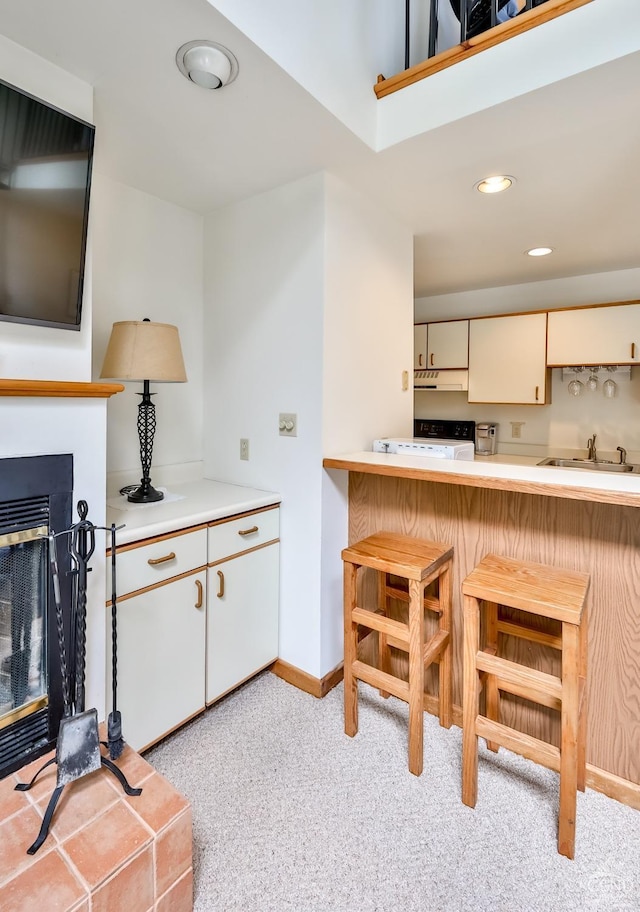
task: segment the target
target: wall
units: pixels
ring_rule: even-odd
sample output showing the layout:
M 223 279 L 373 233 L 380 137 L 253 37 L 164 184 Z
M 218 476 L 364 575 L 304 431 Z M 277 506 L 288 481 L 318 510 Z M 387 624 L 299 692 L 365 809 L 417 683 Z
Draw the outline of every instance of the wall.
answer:
M 87 264 L 81 330 L 74 331 L 0 322 L 0 375 L 6 378 L 89 381 L 91 373 L 92 286 L 91 267 L 90 269 L 93 218 L 91 216 L 88 240 Z M 74 115 L 91 123 L 93 108 L 93 92 L 91 86 L 0 35 L 0 78 Z
M 331 176 L 326 177 L 325 269 L 323 403 L 323 456 L 371 448 L 371 441 L 380 436 L 411 436 L 413 403 L 411 389 L 402 390 L 402 371 L 412 372 L 413 239 L 410 231 L 387 213 Z M 343 653 L 342 586 L 341 548 L 347 544 L 347 472 L 323 472 L 322 597 L 322 675 L 340 663 Z
M 304 4 L 293 0 L 272 0 L 267 4 L 256 3 L 251 0 L 208 0 L 224 15 L 351 130 L 371 146 L 375 145 L 377 104 L 373 89 L 378 73 L 393 74 L 404 67 L 404 5 L 390 4 L 385 0 L 351 0 L 346 4 L 340 0 L 308 0 Z
M 364 445 L 382 426 L 405 434 L 411 420 L 411 395 L 400 390 L 401 368 L 411 368 L 412 235 L 329 176 L 315 175 L 210 214 L 205 220 L 205 344 L 208 355 L 205 370 L 205 472 L 208 477 L 277 491 L 282 495 L 281 542 L 280 658 L 319 678 L 342 658 L 340 549 L 347 543 L 345 474 L 323 472 L 322 455 Z M 298 437 L 289 439 L 278 436 L 278 414 L 282 411 L 298 414 Z M 249 437 L 250 460 L 239 461 L 239 438 Z M 397 323 L 384 318 L 385 305 L 396 309 Z M 386 390 L 386 379 L 394 377 L 394 385 Z
M 552 371 L 552 398 L 549 406 L 468 405 L 465 393 L 420 391 L 415 393 L 415 416 L 423 418 L 456 418 L 500 423 L 498 451 L 509 453 L 524 453 L 543 456 L 550 450 L 558 456 L 561 450 L 585 449 L 587 438 L 595 432 L 598 436 L 598 450 L 603 457 L 618 459 L 616 447 L 620 445 L 627 449 L 629 461 L 640 462 L 640 369 L 632 368 L 631 375 L 611 375 L 617 383 L 616 397 L 608 400 L 602 395 L 601 384 L 607 374 L 600 374 L 600 388 L 594 392 L 584 391 L 579 398 L 570 396 L 559 368 Z M 504 313 L 630 300 L 640 297 L 640 268 L 615 272 L 580 276 L 522 285 L 473 291 L 415 300 L 416 322 L 499 313 Z M 511 438 L 511 421 L 524 422 L 519 440 Z
M 186 384 L 152 384 L 157 417 L 157 428 L 154 444 L 152 475 L 162 484 L 162 467 L 173 464 L 199 462 L 202 458 L 203 384 L 202 308 L 203 283 L 202 270 L 202 242 L 203 220 L 199 215 L 112 180 L 98 173 L 95 177 L 92 203 L 94 300 L 93 374 L 98 379 L 113 322 L 124 320 L 139 320 L 144 318 L 178 325 L 188 380 Z M 107 471 L 125 476 L 122 481 L 138 482 L 141 470 L 136 426 L 139 383 L 127 383 L 124 393 L 110 399 L 108 410 Z

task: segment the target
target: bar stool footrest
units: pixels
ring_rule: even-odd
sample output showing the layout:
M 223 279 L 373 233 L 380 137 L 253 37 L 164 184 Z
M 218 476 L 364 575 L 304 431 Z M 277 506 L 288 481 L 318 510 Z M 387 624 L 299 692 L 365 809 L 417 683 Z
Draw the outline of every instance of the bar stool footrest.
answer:
M 409 702 L 409 684 L 406 682 L 394 676 L 358 660 L 352 664 L 353 674 L 356 678 L 378 689 L 392 694 L 405 702 Z
M 489 720 L 482 716 L 478 716 L 475 723 L 476 734 L 488 740 L 499 744 L 507 749 L 556 772 L 560 772 L 560 752 L 559 748 L 533 737 L 517 731 L 499 723 Z

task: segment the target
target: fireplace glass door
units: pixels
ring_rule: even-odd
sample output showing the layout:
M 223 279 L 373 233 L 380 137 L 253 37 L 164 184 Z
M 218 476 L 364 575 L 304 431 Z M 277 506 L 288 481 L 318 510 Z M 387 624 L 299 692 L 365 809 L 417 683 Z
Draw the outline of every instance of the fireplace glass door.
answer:
M 48 679 L 46 642 L 47 626 L 47 609 L 48 527 L 42 526 L 0 536 L 0 729 L 46 706 L 48 701 Z

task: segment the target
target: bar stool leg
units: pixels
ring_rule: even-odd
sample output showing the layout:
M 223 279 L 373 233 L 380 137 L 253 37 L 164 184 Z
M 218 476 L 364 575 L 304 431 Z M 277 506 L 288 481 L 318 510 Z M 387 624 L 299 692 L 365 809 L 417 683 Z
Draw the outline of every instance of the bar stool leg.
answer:
M 378 632 L 378 666 L 383 672 L 391 674 L 390 657 L 390 652 L 387 640 L 387 635 L 382 632 Z M 384 572 L 377 572 L 378 600 L 378 609 L 388 618 L 388 611 L 389 601 L 387 593 L 388 575 Z M 386 698 L 390 696 L 389 692 L 381 690 L 379 692 L 381 697 Z
M 449 639 L 440 657 L 439 670 L 439 718 L 441 727 L 450 728 L 452 724 L 452 647 L 451 643 L 452 633 L 451 615 L 452 611 L 451 567 L 449 563 L 440 576 L 438 582 L 438 595 L 441 612 L 439 619 L 439 629 L 449 632 Z
M 350 736 L 354 736 L 358 730 L 358 683 L 353 674 L 353 664 L 357 658 L 357 627 L 352 618 L 352 611 L 356 607 L 357 589 L 357 565 L 344 561 L 344 701 L 345 733 Z
M 417 776 L 421 775 L 423 767 L 424 691 L 424 637 L 423 616 L 424 584 L 410 579 L 409 584 L 409 771 Z
M 462 769 L 462 800 L 465 805 L 475 807 L 477 799 L 478 747 L 478 737 L 476 731 L 476 722 L 479 706 L 479 682 L 476 664 L 476 658 L 479 647 L 479 605 L 476 598 L 464 595 L 463 648 L 463 746 Z
M 578 737 L 578 765 L 577 788 L 584 793 L 586 784 L 586 754 L 587 732 L 587 708 L 588 702 L 587 679 L 588 626 L 588 611 L 586 606 L 582 610 L 581 623 L 579 630 L 579 702 Z
M 486 643 L 485 651 L 493 656 L 497 655 L 498 635 L 498 604 L 486 601 L 485 607 Z M 485 681 L 485 716 L 492 721 L 499 722 L 499 703 L 500 699 L 496 676 L 487 674 Z M 487 749 L 497 753 L 499 749 L 499 743 L 487 740 Z
M 560 799 L 558 851 L 570 859 L 574 859 L 576 804 L 578 758 L 579 674 L 580 647 L 579 642 L 579 628 L 575 625 L 564 622 L 562 626 L 562 696 L 561 729 L 560 784 Z

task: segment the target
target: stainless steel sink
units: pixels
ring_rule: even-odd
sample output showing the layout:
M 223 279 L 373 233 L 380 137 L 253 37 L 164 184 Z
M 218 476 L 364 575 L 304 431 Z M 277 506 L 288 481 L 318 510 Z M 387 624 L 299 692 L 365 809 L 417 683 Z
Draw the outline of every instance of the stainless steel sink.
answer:
M 542 466 L 565 467 L 570 468 L 619 473 L 627 473 L 631 472 L 640 473 L 640 466 L 626 463 L 622 464 L 605 461 L 595 461 L 584 459 L 566 459 L 549 457 L 536 464 Z

